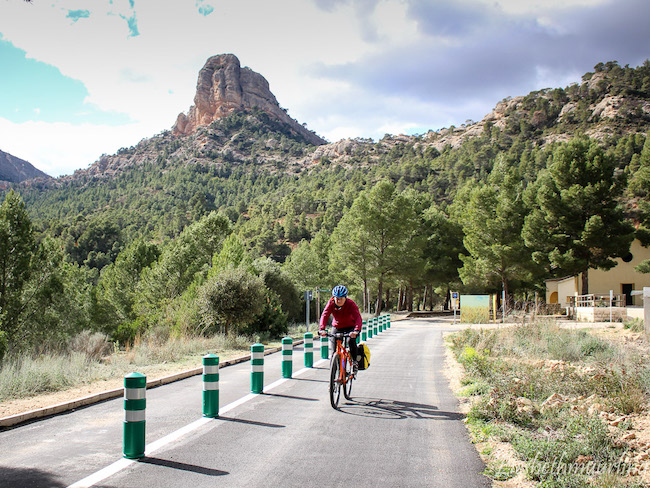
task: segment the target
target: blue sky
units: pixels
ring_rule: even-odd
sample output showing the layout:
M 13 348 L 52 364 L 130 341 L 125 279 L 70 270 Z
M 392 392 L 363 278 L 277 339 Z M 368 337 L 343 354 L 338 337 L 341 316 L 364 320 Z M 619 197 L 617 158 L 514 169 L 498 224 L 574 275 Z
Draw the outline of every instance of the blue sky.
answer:
M 279 102 L 291 116 L 332 142 L 347 137 L 381 138 L 386 133 L 420 133 L 483 118 L 503 97 L 522 95 L 541 88 L 568 86 L 600 62 L 614 61 L 636 67 L 650 57 L 649 1 L 643 0 L 240 0 L 31 0 L 0 0 L 0 149 L 27 160 L 53 177 L 87 167 L 100 157 L 171 128 L 178 114 L 187 111 L 193 100 L 198 72 L 210 55 L 234 52 L 244 65 L 264 75 Z

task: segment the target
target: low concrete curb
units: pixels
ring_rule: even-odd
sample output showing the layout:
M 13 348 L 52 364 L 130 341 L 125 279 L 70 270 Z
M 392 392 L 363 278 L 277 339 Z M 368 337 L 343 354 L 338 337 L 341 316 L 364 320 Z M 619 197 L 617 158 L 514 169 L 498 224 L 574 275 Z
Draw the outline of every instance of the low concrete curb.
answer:
M 123 396 L 124 392 L 124 388 L 119 388 L 85 396 L 71 401 L 61 403 L 35 410 L 0 418 L 0 428 L 16 426 L 21 423 L 40 418 L 58 414 L 112 398 Z M 146 381 L 148 390 L 157 387 L 203 373 L 203 366 L 167 376 Z M 250 360 L 250 354 L 221 362 L 219 367 L 226 367 Z M 270 354 L 281 351 L 281 346 L 267 349 L 264 350 L 264 355 Z M 298 340 L 292 344 L 295 345 L 303 344 L 303 340 Z

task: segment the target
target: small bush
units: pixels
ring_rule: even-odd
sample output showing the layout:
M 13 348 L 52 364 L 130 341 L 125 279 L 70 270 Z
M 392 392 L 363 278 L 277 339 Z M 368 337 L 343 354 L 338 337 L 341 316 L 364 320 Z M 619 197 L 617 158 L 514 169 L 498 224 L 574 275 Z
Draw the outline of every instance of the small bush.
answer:
M 458 358 L 458 360 L 464 367 L 467 372 L 472 376 L 478 375 L 480 377 L 484 377 L 488 375 L 490 366 L 486 356 L 477 352 L 475 348 L 468 346 L 466 346 Z
M 644 321 L 641 319 L 635 318 L 631 318 L 633 319 L 626 319 L 623 324 L 624 328 L 639 333 L 644 332 Z
M 107 336 L 99 332 L 93 332 L 86 330 L 78 334 L 70 341 L 69 350 L 72 353 L 80 353 L 86 356 L 87 360 L 98 360 L 108 354 L 112 351 L 112 345 L 109 341 Z
M 502 462 L 490 462 L 487 466 L 483 474 L 494 480 L 499 481 L 506 481 L 516 476 L 517 474 L 517 469 Z

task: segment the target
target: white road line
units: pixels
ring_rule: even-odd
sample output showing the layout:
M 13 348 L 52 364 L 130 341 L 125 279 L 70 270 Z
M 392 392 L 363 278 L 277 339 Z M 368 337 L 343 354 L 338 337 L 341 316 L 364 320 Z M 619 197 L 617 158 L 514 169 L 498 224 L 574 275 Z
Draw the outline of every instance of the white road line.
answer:
M 134 463 L 137 460 L 121 459 L 112 464 L 67 487 L 68 488 L 89 488 L 124 469 Z M 145 447 L 145 456 L 149 455 L 176 440 L 184 436 L 208 423 L 220 419 L 203 417 L 169 434 Z M 229 411 L 260 395 L 251 393 L 219 409 L 220 415 Z M 265 387 L 263 391 L 268 392 L 289 380 L 289 378 L 282 378 Z M 293 378 L 299 376 L 314 368 L 304 368 L 292 374 Z M 327 359 L 322 359 L 313 364 L 316 366 L 328 361 Z

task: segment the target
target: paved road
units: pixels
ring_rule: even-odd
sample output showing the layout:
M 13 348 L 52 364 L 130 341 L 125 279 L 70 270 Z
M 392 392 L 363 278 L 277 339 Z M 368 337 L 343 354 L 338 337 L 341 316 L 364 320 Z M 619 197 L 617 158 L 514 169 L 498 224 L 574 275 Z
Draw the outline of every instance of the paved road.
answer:
M 290 380 L 280 381 L 280 354 L 266 356 L 265 385 L 279 381 L 263 395 L 251 395 L 238 406 L 232 403 L 246 396 L 250 388 L 250 366 L 246 363 L 220 370 L 221 406 L 234 405 L 217 420 L 201 419 L 201 377 L 197 377 L 148 391 L 147 445 L 190 424 L 193 429 L 150 453 L 143 461 L 122 463 L 116 473 L 98 482 L 95 486 L 120 488 L 149 486 L 164 487 L 256 487 L 280 485 L 284 487 L 326 486 L 389 487 L 488 487 L 490 482 L 480 474 L 484 467 L 468 438 L 454 398 L 441 371 L 444 357 L 442 332 L 451 328 L 448 323 L 438 319 L 395 322 L 392 328 L 368 341 L 372 354 L 372 365 L 353 386 L 353 402 L 343 400 L 339 412 L 330 408 L 327 390 L 328 370 L 326 361 Z M 0 433 L 0 487 L 66 487 L 121 459 L 122 400 L 114 400 Z M 302 370 L 302 351 L 298 347 L 294 353 L 294 371 Z

